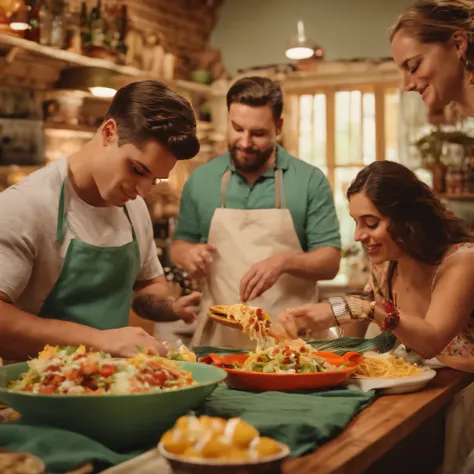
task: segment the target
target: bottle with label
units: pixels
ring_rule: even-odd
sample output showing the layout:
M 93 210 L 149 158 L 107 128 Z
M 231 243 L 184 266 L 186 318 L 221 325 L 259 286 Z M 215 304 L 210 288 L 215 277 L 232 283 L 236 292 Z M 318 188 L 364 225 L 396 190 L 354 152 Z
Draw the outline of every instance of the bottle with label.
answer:
M 84 0 L 81 4 L 79 23 L 81 40 L 81 47 L 83 55 L 84 53 L 84 49 L 91 45 L 91 37 L 90 20 L 88 14 L 87 5 Z
M 452 164 L 449 164 L 447 168 L 446 175 L 445 174 L 446 193 L 449 194 L 453 194 L 455 191 L 455 176 L 454 169 Z
M 51 46 L 59 48 L 63 48 L 65 40 L 65 32 L 64 15 L 67 3 L 66 0 L 52 0 L 51 5 L 52 22 L 51 31 Z
M 51 8 L 51 4 L 50 0 L 40 0 L 39 9 L 39 29 L 40 31 L 39 36 L 39 40 L 40 44 L 45 45 L 51 45 L 52 16 Z
M 97 0 L 97 5 L 92 9 L 91 14 L 91 43 L 93 46 L 100 47 L 104 46 L 104 21 L 102 16 L 101 5 L 101 0 Z
M 118 42 L 116 48 L 116 49 L 121 56 L 124 61 L 124 59 L 128 49 L 125 40 L 127 32 L 127 5 L 122 4 L 119 10 L 116 23 L 119 36 Z

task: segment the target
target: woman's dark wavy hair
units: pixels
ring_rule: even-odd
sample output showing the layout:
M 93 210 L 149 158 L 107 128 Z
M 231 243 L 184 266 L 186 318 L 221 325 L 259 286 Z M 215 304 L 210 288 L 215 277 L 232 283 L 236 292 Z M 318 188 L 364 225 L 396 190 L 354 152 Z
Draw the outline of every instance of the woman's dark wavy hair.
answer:
M 388 230 L 392 238 L 402 251 L 418 261 L 429 264 L 439 264 L 451 245 L 464 242 L 470 242 L 474 240 L 473 236 L 466 227 L 464 222 L 447 209 L 426 184 L 419 180 L 413 172 L 401 164 L 390 161 L 376 161 L 367 166 L 359 172 L 347 191 L 347 199 L 361 191 L 369 198 L 382 215 L 390 218 L 391 222 Z

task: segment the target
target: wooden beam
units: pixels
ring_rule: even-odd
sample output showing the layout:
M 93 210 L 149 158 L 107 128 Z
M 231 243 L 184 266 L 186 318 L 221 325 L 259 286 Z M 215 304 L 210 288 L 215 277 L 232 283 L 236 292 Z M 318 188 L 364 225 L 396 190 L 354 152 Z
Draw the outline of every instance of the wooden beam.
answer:
M 171 88 L 180 89 L 205 95 L 211 95 L 211 86 L 183 80 L 166 81 L 162 77 L 158 77 L 134 67 L 119 65 L 107 60 L 88 57 L 67 51 L 43 45 L 23 39 L 3 34 L 0 34 L 0 49 L 9 49 L 9 52 L 13 49 L 17 50 L 16 55 L 21 51 L 31 58 L 31 56 L 41 56 L 47 60 L 52 60 L 66 64 L 61 64 L 61 69 L 65 65 L 71 65 L 104 68 L 113 71 L 122 76 L 137 79 L 146 78 L 156 80 L 167 83 Z
M 385 128 L 385 94 L 386 88 L 380 85 L 375 85 L 375 146 L 376 160 L 381 161 L 386 159 L 386 142 L 385 137 L 386 133 Z
M 326 139 L 326 160 L 328 172 L 328 178 L 332 188 L 335 192 L 335 179 L 336 157 L 336 123 L 335 100 L 335 94 L 334 90 L 326 90 L 326 128 L 327 132 Z

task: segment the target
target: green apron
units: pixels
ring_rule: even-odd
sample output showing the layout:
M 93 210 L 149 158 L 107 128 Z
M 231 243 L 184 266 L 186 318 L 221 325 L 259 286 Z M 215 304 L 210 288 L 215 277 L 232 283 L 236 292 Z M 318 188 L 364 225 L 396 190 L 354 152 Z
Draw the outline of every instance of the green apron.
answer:
M 113 247 L 100 247 L 88 244 L 76 239 L 72 239 L 68 247 L 61 273 L 51 292 L 47 297 L 38 316 L 74 322 L 103 330 L 128 326 L 133 287 L 140 269 L 140 259 L 139 248 L 134 228 L 125 205 L 124 210 L 132 230 L 133 240 L 125 245 Z M 56 242 L 63 242 L 67 226 L 67 202 L 65 189 L 66 178 L 62 185 L 59 203 Z

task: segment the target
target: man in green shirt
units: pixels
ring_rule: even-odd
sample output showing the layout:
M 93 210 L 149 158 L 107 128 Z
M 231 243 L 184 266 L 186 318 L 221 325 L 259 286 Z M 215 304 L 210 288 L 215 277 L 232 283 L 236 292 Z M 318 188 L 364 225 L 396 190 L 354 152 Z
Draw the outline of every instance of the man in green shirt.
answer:
M 274 317 L 286 308 L 316 300 L 316 281 L 334 278 L 338 271 L 340 259 L 340 233 L 331 189 L 328 181 L 321 170 L 292 156 L 275 141 L 281 130 L 283 101 L 281 88 L 269 79 L 249 76 L 240 80 L 232 86 L 227 95 L 228 115 L 228 142 L 229 152 L 196 169 L 185 184 L 182 194 L 177 226 L 171 250 L 172 261 L 188 270 L 191 276 L 204 279 L 201 310 L 192 344 L 218 345 L 230 347 L 250 347 L 248 338 L 231 329 L 212 324 L 207 318 L 208 307 L 216 304 L 229 305 L 241 302 L 261 307 Z

